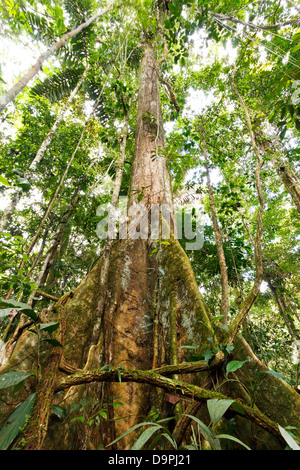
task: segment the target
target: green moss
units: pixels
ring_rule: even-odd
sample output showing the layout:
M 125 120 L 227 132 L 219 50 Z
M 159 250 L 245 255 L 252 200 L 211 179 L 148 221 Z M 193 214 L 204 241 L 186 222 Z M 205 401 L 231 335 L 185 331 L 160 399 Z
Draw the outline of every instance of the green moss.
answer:
M 177 240 L 172 236 L 169 241 L 169 245 L 163 245 L 163 252 L 162 263 L 165 274 L 163 282 L 163 290 L 166 296 L 173 298 L 175 290 L 179 300 L 179 306 L 182 318 L 181 323 L 185 330 L 188 332 L 198 333 L 199 338 L 206 338 L 211 327 L 210 322 L 211 316 L 208 309 L 205 304 L 200 293 L 190 262 L 186 254 Z

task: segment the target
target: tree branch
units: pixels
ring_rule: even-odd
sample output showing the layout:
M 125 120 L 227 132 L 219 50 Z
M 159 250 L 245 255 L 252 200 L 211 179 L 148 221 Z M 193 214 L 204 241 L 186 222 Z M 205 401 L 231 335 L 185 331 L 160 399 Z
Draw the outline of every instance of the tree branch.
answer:
M 231 78 L 232 86 L 237 97 L 244 112 L 250 136 L 253 149 L 258 161 L 255 172 L 255 181 L 259 202 L 259 206 L 257 214 L 257 228 L 254 242 L 255 260 L 255 276 L 254 283 L 250 292 L 242 304 L 238 313 L 233 321 L 227 336 L 229 342 L 233 343 L 239 330 L 241 327 L 249 311 L 257 297 L 260 291 L 260 286 L 263 279 L 262 243 L 261 242 L 263 231 L 263 222 L 262 218 L 265 206 L 265 204 L 260 175 L 262 166 L 264 162 L 257 144 L 248 109 L 244 100 L 237 88 L 234 81 L 234 76 L 235 70 L 234 70 Z
M 109 371 L 105 370 L 101 371 L 97 370 L 76 373 L 59 382 L 56 386 L 55 392 L 63 391 L 75 386 L 97 382 L 119 382 L 121 377 L 122 382 L 132 382 L 148 384 L 155 386 L 175 395 L 178 395 L 186 399 L 187 398 L 200 402 L 205 402 L 209 399 L 227 399 L 229 397 L 217 392 L 210 391 L 188 383 L 165 377 L 153 371 L 133 370 L 127 369 L 115 368 Z M 248 419 L 276 437 L 282 445 L 286 444 L 279 431 L 277 424 L 264 415 L 258 410 L 234 400 L 232 404 L 236 403 L 239 411 L 234 410 L 240 415 Z
M 227 16 L 220 14 L 216 13 L 212 13 L 213 17 L 213 18 L 218 19 L 224 21 L 229 21 L 237 24 L 241 24 L 250 28 L 254 29 L 267 30 L 265 31 L 271 30 L 275 30 L 279 28 L 284 26 L 295 25 L 299 24 L 300 19 L 299 18 L 299 17 L 288 20 L 282 23 L 278 23 L 273 25 L 257 25 L 251 22 L 246 22 L 240 19 L 233 16 Z

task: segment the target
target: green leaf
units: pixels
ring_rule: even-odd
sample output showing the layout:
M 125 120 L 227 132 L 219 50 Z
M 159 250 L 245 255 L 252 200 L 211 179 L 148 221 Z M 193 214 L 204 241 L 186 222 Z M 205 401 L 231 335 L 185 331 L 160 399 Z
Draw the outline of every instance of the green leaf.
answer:
M 48 323 L 44 323 L 40 324 L 40 330 L 46 331 L 50 333 L 56 330 L 59 326 L 59 322 L 50 322 Z
M 0 306 L 4 305 L 5 306 L 14 308 L 19 311 L 20 311 L 25 314 L 31 318 L 35 321 L 37 318 L 37 316 L 32 308 L 28 305 L 24 303 L 16 301 L 11 299 L 7 300 L 2 298 L 0 298 Z
M 16 174 L 21 177 L 25 176 L 24 175 L 24 174 L 23 170 L 17 168 L 12 170 L 14 174 Z
M 238 443 L 244 447 L 248 450 L 251 450 L 248 446 L 238 439 L 233 436 L 225 434 L 221 434 L 216 436 L 219 439 L 228 439 Z
M 278 424 L 278 427 L 281 434 L 284 439 L 292 450 L 300 450 L 300 448 L 299 446 L 289 433 L 282 427 Z
M 5 309 L 0 309 L 0 318 L 2 317 L 9 316 L 12 310 L 12 308 L 7 308 Z
M 0 176 L 0 183 L 6 186 L 10 186 L 10 185 L 6 178 L 1 175 Z
M 70 420 L 70 423 L 78 421 L 83 422 L 85 421 L 85 417 L 83 416 L 77 416 L 79 417 L 75 417 Z
M 16 180 L 16 184 L 17 186 L 22 188 L 24 191 L 28 191 L 29 190 L 31 186 L 28 180 L 25 178 L 24 178 L 21 177 Z
M 66 413 L 66 410 L 63 408 L 57 405 L 52 405 L 52 411 L 55 415 L 61 419 Z
M 207 365 L 209 365 L 209 362 L 214 356 L 215 355 L 214 352 L 209 349 L 207 349 L 203 354 L 204 359 Z
M 141 450 L 142 448 L 145 444 L 157 430 L 161 428 L 160 426 L 155 425 L 151 427 L 146 429 L 139 437 L 131 449 L 132 450 Z
M 31 373 L 25 372 L 19 371 L 21 372 L 11 372 L 4 374 L 0 376 L 0 389 L 4 389 L 9 387 L 14 386 L 25 380 L 27 378 L 33 374 Z
M 223 416 L 234 400 L 220 399 L 210 399 L 207 401 L 207 405 L 210 417 L 213 424 L 216 424 Z
M 228 375 L 228 373 L 233 372 L 237 370 L 243 366 L 243 364 L 247 362 L 246 360 L 244 361 L 231 361 L 227 364 L 226 369 L 226 375 Z
M 300 44 L 297 45 L 293 48 L 291 52 L 293 53 L 294 52 L 298 51 L 300 48 Z
M 218 325 L 218 327 L 226 331 L 228 329 L 228 325 Z
M 224 314 L 220 314 L 222 315 L 218 315 L 212 318 L 211 322 L 213 323 L 223 318 L 224 316 Z
M 279 373 L 275 372 L 277 371 L 270 370 L 266 370 L 268 371 L 263 371 L 258 373 L 258 376 L 261 376 L 263 374 L 269 374 L 281 379 L 284 380 L 283 376 Z
M 0 450 L 6 450 L 19 433 L 22 428 L 26 422 L 27 417 L 30 416 L 35 398 L 36 393 L 30 395 L 26 400 L 16 407 L 16 409 L 9 415 L 4 424 L 0 430 Z
M 101 410 L 100 409 L 99 414 L 102 418 L 107 419 L 107 413 L 105 411 Z
M 153 427 L 153 422 L 142 422 L 144 423 L 140 423 L 134 426 L 128 430 L 119 437 L 112 442 L 107 445 L 106 447 L 111 446 L 123 438 L 131 432 L 139 428 L 140 427 L 147 425 L 152 425 Z
M 230 354 L 234 348 L 234 346 L 229 344 L 229 345 L 226 346 L 226 350 L 228 354 Z
M 244 414 L 245 414 L 244 410 L 242 406 L 238 401 L 234 401 L 231 406 L 231 408 L 238 412 L 238 413 L 243 415 Z
M 170 442 L 174 449 L 177 449 L 177 444 L 175 440 L 175 439 L 172 438 L 169 434 L 165 433 L 164 433 L 160 436 L 164 437 Z

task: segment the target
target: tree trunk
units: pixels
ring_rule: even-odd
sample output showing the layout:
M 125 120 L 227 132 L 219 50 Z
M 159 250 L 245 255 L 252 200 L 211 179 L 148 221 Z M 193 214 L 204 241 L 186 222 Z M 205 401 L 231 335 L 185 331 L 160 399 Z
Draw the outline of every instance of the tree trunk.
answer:
M 201 127 L 201 132 L 203 144 L 203 149 L 206 169 L 207 183 L 210 207 L 211 214 L 216 244 L 221 275 L 222 295 L 220 313 L 222 316 L 223 314 L 222 323 L 226 325 L 229 312 L 229 290 L 227 268 L 225 256 L 223 246 L 223 242 L 216 211 L 213 189 L 211 185 L 209 162 L 207 150 L 205 129 L 202 120 Z
M 275 301 L 278 305 L 279 311 L 283 319 L 288 331 L 290 335 L 293 340 L 297 340 L 299 339 L 292 320 L 290 318 L 287 306 L 285 300 L 284 296 L 281 292 L 280 294 L 280 289 L 277 289 L 274 284 L 274 282 L 272 282 L 270 278 L 269 279 L 268 277 L 267 282 Z
M 9 222 L 11 217 L 15 211 L 18 204 L 21 198 L 23 191 L 22 189 L 18 189 L 13 195 L 10 203 L 8 207 L 5 209 L 0 221 L 0 233 L 4 231 Z

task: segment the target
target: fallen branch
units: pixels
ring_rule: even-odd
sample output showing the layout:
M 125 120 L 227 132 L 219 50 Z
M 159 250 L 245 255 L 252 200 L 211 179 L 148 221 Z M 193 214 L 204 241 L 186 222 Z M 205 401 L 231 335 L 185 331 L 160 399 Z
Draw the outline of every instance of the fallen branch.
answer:
M 206 390 L 195 385 L 168 378 L 161 375 L 154 371 L 133 370 L 117 368 L 112 368 L 114 369 L 101 371 L 97 370 L 76 373 L 58 382 L 55 388 L 55 392 L 63 391 L 75 386 L 91 383 L 100 382 L 119 382 L 121 377 L 122 382 L 132 382 L 149 384 L 162 389 L 169 393 L 200 402 L 205 402 L 209 399 L 228 399 L 229 397 L 217 392 Z M 236 413 L 248 419 L 268 432 L 277 438 L 280 443 L 284 446 L 285 442 L 278 429 L 278 425 L 263 414 L 258 410 L 233 399 L 233 404 L 237 405 Z

